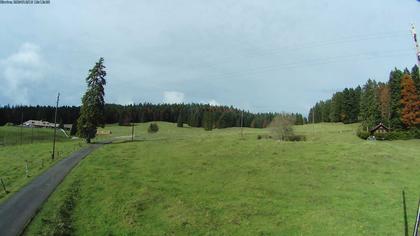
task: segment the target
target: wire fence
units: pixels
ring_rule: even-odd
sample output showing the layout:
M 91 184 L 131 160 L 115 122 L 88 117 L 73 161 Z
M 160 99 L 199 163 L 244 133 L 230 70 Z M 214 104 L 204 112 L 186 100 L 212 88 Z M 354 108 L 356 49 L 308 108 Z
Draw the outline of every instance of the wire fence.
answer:
M 14 126 L 7 126 L 5 127 L 0 127 L 0 147 L 2 146 L 19 145 L 36 143 L 43 142 L 53 142 L 54 129 L 50 128 L 41 128 Z M 62 131 L 57 130 L 57 141 L 63 141 L 68 139 Z

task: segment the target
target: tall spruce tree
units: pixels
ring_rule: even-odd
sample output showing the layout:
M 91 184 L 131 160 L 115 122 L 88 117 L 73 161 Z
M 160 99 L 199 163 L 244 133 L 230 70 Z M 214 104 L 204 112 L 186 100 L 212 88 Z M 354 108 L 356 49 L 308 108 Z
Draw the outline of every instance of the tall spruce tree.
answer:
M 359 105 L 359 99 L 356 97 L 358 96 L 355 90 L 356 89 L 351 88 L 349 89 L 347 88 L 343 90 L 343 94 L 342 113 L 342 119 L 343 123 L 353 123 L 358 121 Z
M 204 111 L 202 122 L 202 127 L 207 131 L 211 131 L 213 128 L 214 122 L 213 115 L 211 109 L 207 109 L 209 110 Z
M 362 93 L 360 106 L 361 112 L 362 124 L 364 128 L 371 128 L 381 122 L 381 116 L 379 108 L 378 96 L 377 91 L 377 83 L 373 80 L 369 79 L 362 89 Z
M 402 89 L 401 94 L 401 102 L 402 106 L 401 119 L 404 124 L 407 128 L 413 128 L 420 124 L 420 120 L 419 101 L 417 95 L 416 88 L 413 80 L 412 80 L 410 75 L 406 74 L 402 77 L 401 84 Z
M 93 68 L 89 70 L 89 74 L 86 79 L 87 85 L 87 90 L 85 94 L 82 99 L 82 103 L 80 115 L 78 119 L 77 125 L 78 129 L 78 134 L 80 137 L 85 138 L 87 143 L 90 143 L 92 139 L 96 136 L 97 128 L 99 126 L 103 127 L 105 122 L 104 113 L 105 102 L 104 99 L 105 94 L 104 89 L 106 82 L 105 78 L 106 74 L 104 63 L 104 59 L 100 58 Z
M 388 126 L 389 126 L 390 116 L 390 90 L 388 85 L 384 83 L 380 83 L 378 89 L 378 94 L 380 110 L 381 112 L 382 122 Z
M 331 100 L 330 119 L 333 122 L 341 122 L 342 120 L 342 114 L 343 94 L 342 92 L 338 92 L 334 94 Z
M 184 113 L 183 115 L 183 110 L 181 110 L 178 115 L 177 122 L 177 127 L 183 127 L 184 119 L 183 117 Z
M 326 100 L 321 108 L 322 118 L 323 118 L 323 122 L 330 122 L 330 118 L 331 104 L 331 100 L 329 99 L 327 100 Z
M 416 88 L 416 90 L 419 94 L 420 88 L 420 79 L 419 68 L 416 64 L 412 69 L 411 71 L 411 75 L 412 79 L 414 81 Z
M 389 124 L 392 129 L 402 129 L 403 125 L 401 121 L 401 101 L 400 103 L 401 97 L 401 80 L 403 75 L 402 71 L 396 68 L 395 68 L 390 74 L 389 82 L 388 82 L 390 93 L 390 119 Z

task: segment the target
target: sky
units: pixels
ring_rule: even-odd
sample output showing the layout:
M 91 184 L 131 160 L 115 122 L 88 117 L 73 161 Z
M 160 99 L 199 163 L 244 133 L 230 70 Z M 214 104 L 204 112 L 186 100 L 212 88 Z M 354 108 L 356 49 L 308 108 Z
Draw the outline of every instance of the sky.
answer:
M 420 32 L 420 2 L 416 0 L 327 0 L 298 0 L 290 1 L 268 0 L 177 0 L 97 1 L 77 0 L 67 1 L 51 0 L 49 5 L 0 4 L 0 104 L 54 105 L 57 92 L 61 93 L 60 103 L 64 105 L 80 105 L 82 96 L 86 88 L 85 79 L 89 70 L 100 57 L 104 57 L 107 73 L 106 102 L 124 104 L 145 102 L 160 103 L 208 103 L 214 105 L 231 105 L 254 112 L 298 112 L 306 114 L 311 106 L 319 100 L 329 98 L 336 91 L 363 84 L 370 78 L 379 81 L 387 81 L 389 73 L 393 68 L 411 67 L 416 64 L 415 47 L 410 31 L 411 24 L 416 24 Z

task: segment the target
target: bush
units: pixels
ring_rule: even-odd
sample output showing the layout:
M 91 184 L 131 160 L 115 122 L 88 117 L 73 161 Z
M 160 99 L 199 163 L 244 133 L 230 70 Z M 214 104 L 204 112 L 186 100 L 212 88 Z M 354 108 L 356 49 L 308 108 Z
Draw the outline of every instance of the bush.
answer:
M 306 137 L 303 135 L 289 135 L 286 140 L 287 141 L 306 141 Z
M 389 140 L 389 133 L 377 133 L 374 135 L 377 140 Z
M 14 124 L 10 122 L 8 122 L 3 126 L 14 126 Z
M 358 137 L 365 140 L 370 136 L 370 133 L 366 131 L 359 129 L 358 128 L 357 135 Z
M 386 140 L 406 140 L 414 138 L 410 132 L 404 131 L 395 131 L 387 133 L 386 138 Z
M 157 124 L 156 123 L 152 123 L 149 125 L 148 132 L 149 133 L 154 133 L 158 132 L 159 128 Z
M 386 133 L 377 133 L 374 135 L 376 140 L 406 140 L 420 138 L 420 130 L 416 129 L 412 129 L 414 130 L 404 131 L 394 131 Z M 359 137 L 366 140 L 370 135 L 370 133 L 365 131 L 359 130 L 358 129 L 357 136 Z
M 282 140 L 285 141 L 306 141 L 306 136 L 302 135 L 290 135 L 288 136 L 283 138 Z M 270 135 L 257 135 L 257 139 L 259 140 L 264 139 L 272 139 L 274 138 Z
M 295 122 L 295 118 L 284 115 L 279 115 L 275 117 L 274 117 L 270 124 L 269 123 L 269 127 L 271 130 L 272 136 L 276 139 L 285 141 L 289 140 L 289 137 L 295 136 L 293 129 L 293 126 Z
M 418 139 L 420 139 L 420 129 L 413 129 L 415 130 L 411 130 L 410 132 L 413 138 Z
M 257 135 L 257 139 L 259 140 L 264 139 L 272 139 L 272 136 L 270 135 L 263 134 L 265 135 Z

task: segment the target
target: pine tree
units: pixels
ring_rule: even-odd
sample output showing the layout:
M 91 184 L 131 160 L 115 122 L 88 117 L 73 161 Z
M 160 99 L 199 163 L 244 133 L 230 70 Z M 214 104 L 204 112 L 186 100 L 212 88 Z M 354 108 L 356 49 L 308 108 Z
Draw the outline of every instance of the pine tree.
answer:
M 420 124 L 420 120 L 419 101 L 417 95 L 416 88 L 413 80 L 412 80 L 410 75 L 405 74 L 401 81 L 401 89 L 402 87 L 401 96 L 401 104 L 402 106 L 401 119 L 405 126 L 409 128 L 412 128 L 419 124 Z
M 359 100 L 357 96 L 358 96 L 355 90 L 356 89 L 351 88 L 349 89 L 347 88 L 343 90 L 342 113 L 342 119 L 343 123 L 353 123 L 358 121 L 359 105 Z
M 381 117 L 379 107 L 378 97 L 377 90 L 377 83 L 374 81 L 369 79 L 367 83 L 363 86 L 360 106 L 361 112 L 362 124 L 364 128 L 371 128 L 381 122 Z
M 342 120 L 342 110 L 343 98 L 343 94 L 342 92 L 338 92 L 334 94 L 331 100 L 331 104 L 330 117 L 331 122 L 341 122 Z
M 386 84 L 381 83 L 380 85 L 379 83 L 378 91 L 379 101 L 381 114 L 382 122 L 388 126 L 389 126 L 390 114 L 390 90 L 388 85 Z
M 89 70 L 89 74 L 86 79 L 87 85 L 87 90 L 85 94 L 82 99 L 82 105 L 80 115 L 78 119 L 78 135 L 83 138 L 85 138 L 87 143 L 90 143 L 92 138 L 96 136 L 97 127 L 101 126 L 103 127 L 105 122 L 104 115 L 104 109 L 105 105 L 104 96 L 105 96 L 104 87 L 106 84 L 105 76 L 106 76 L 105 66 L 103 65 L 104 59 L 100 58 L 93 68 Z
M 206 131 L 211 131 L 213 128 L 214 123 L 213 125 L 214 120 L 213 119 L 213 115 L 211 110 L 206 110 L 203 115 L 202 126 Z
M 182 109 L 179 113 L 177 120 L 177 127 L 183 127 L 183 121 L 184 123 L 183 116 L 183 112 Z
M 401 97 L 401 79 L 403 75 L 402 71 L 395 68 L 390 74 L 389 82 L 388 82 L 390 93 L 390 120 L 389 124 L 392 129 L 402 129 L 403 125 L 401 121 L 401 101 L 400 103 Z
M 420 90 L 420 78 L 419 69 L 417 65 L 416 65 L 412 68 L 411 75 L 412 79 L 414 82 L 416 87 L 416 91 L 419 92 Z
M 70 131 L 70 135 L 74 136 L 75 135 L 77 134 L 77 119 L 75 119 L 73 123 Z

